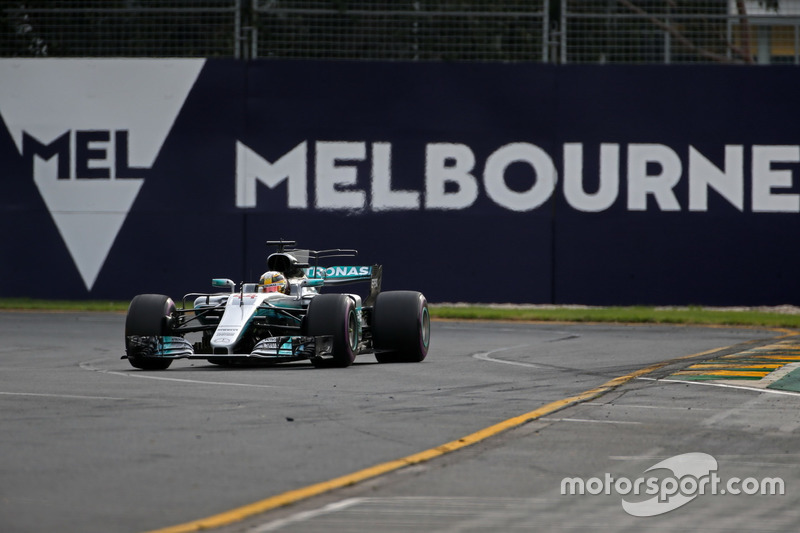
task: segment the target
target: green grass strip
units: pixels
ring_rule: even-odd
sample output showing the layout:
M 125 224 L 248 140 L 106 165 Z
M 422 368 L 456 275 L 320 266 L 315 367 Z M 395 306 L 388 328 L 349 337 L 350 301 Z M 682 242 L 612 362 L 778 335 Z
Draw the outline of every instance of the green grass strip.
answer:
M 696 307 L 663 309 L 654 307 L 542 307 L 520 307 L 448 306 L 432 305 L 431 316 L 436 318 L 490 320 L 525 321 L 605 322 L 655 324 L 716 325 L 756 326 L 773 327 L 800 328 L 800 315 L 749 310 L 743 311 L 718 310 Z
M 99 312 L 126 312 L 130 302 L 89 300 L 83 301 L 46 300 L 27 298 L 0 298 L 0 310 L 44 311 L 76 311 Z
M 701 325 L 728 325 L 762 327 L 800 328 L 800 314 L 791 314 L 750 310 L 738 311 L 712 309 L 695 306 L 683 308 L 662 308 L 638 306 L 624 307 L 599 307 L 503 306 L 456 305 L 431 304 L 430 313 L 433 318 L 446 319 L 471 320 L 582 322 Z M 129 301 L 69 301 L 22 298 L 0 298 L 0 310 L 104 312 L 127 312 Z

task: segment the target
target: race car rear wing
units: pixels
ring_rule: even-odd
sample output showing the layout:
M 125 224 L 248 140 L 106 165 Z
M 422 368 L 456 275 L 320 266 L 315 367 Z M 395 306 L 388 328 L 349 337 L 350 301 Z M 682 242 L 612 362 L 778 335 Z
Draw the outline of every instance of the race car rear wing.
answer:
M 364 266 L 339 266 L 323 267 L 319 265 L 320 259 L 328 259 L 344 257 L 354 257 L 358 256 L 358 251 L 353 249 L 338 249 L 318 250 L 296 249 L 296 241 L 267 241 L 267 246 L 278 246 L 278 251 L 268 257 L 267 264 L 270 269 L 279 271 L 291 277 L 303 275 L 307 278 L 302 282 L 306 286 L 331 286 L 370 281 L 370 293 L 363 305 L 372 306 L 381 289 L 382 273 L 382 266 L 378 265 Z
M 382 265 L 373 265 L 371 266 L 343 266 L 321 267 L 310 267 L 305 270 L 308 277 L 307 284 L 312 284 L 317 281 L 324 286 L 332 286 L 369 281 L 370 283 L 370 293 L 364 303 L 365 306 L 372 306 L 377 296 L 380 292 L 382 279 Z

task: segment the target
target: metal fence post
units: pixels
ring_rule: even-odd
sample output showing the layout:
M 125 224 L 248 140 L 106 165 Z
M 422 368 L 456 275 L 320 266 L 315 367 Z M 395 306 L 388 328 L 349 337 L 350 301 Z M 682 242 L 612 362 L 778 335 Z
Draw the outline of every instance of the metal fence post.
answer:
M 544 64 L 548 62 L 549 36 L 549 24 L 550 0 L 544 0 L 543 6 L 542 25 L 542 53 L 541 60 Z
M 234 27 L 234 58 L 239 59 L 241 58 L 241 25 L 242 11 L 241 0 L 235 0 Z
M 691 63 L 767 63 L 800 64 L 800 4 L 795 0 L 782 0 L 778 3 L 749 1 L 741 4 L 714 0 L 683 2 L 620 0 L 418 0 L 376 0 L 369 2 L 302 0 L 175 0 L 171 2 L 152 2 L 72 0 L 68 2 L 0 2 L 0 57 L 232 57 L 244 60 L 261 55 L 276 59 L 529 62 L 558 63 L 682 64 Z M 743 50 L 751 40 L 753 50 Z

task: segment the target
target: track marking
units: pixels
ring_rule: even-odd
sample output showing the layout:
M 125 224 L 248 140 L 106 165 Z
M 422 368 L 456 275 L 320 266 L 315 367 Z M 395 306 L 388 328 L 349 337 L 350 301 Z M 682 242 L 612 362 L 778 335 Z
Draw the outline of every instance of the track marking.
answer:
M 98 396 L 86 396 L 62 394 L 38 393 L 5 392 L 0 392 L 0 395 L 9 396 L 45 397 L 65 399 L 75 399 L 98 400 L 104 400 L 125 401 L 129 399 L 127 398 Z
M 724 368 L 751 369 L 775 369 L 780 368 L 785 365 L 781 363 L 769 364 L 750 363 L 742 364 L 736 364 L 734 365 L 728 362 L 723 363 L 713 362 L 708 363 L 704 363 L 692 365 L 686 368 L 689 370 L 700 370 Z
M 622 376 L 616 377 L 597 387 L 576 395 L 552 402 L 527 413 L 506 420 L 442 445 L 398 459 L 379 464 L 329 480 L 286 492 L 221 513 L 193 521 L 153 531 L 148 533 L 186 533 L 222 527 L 235 523 L 264 512 L 295 503 L 338 489 L 350 486 L 413 465 L 422 463 L 467 447 L 509 430 L 577 404 L 592 400 L 628 382 L 669 365 L 688 359 L 704 356 L 729 348 L 729 346 L 709 350 L 656 363 Z M 516 348 L 512 347 L 486 352 L 487 357 L 496 352 Z
M 746 390 L 755 392 L 759 392 L 795 396 L 800 396 L 800 393 L 796 392 L 754 387 L 750 387 L 738 385 L 700 381 L 680 380 L 662 379 L 642 377 L 638 377 L 638 379 L 657 382 L 682 384 L 689 385 L 701 385 L 735 389 Z
M 532 368 L 544 368 L 543 366 L 532 363 L 527 363 L 498 359 L 491 357 L 491 355 L 499 352 L 517 349 L 530 346 L 527 344 L 497 349 L 488 352 L 473 354 L 472 357 L 476 359 L 485 361 Z
M 539 419 L 539 421 L 548 422 L 567 422 L 590 423 L 617 424 L 638 425 L 642 425 L 642 422 L 632 421 L 625 421 L 603 420 L 582 419 L 574 418 L 558 418 L 544 417 Z
M 765 397 L 761 395 L 752 397 L 736 407 L 715 413 L 715 414 L 702 420 L 701 424 L 708 427 L 713 426 L 731 417 L 738 418 L 741 413 L 754 409 Z
M 80 363 L 79 366 L 82 369 L 105 374 L 146 379 L 187 383 L 228 386 L 260 388 L 275 388 L 277 386 L 260 384 L 252 384 L 229 382 L 222 382 L 199 380 L 180 378 L 173 378 L 161 376 L 157 376 L 135 372 L 124 372 L 100 369 L 94 366 L 94 362 L 105 361 L 105 359 L 99 359 Z
M 636 408 L 645 409 L 670 410 L 676 410 L 685 411 L 690 409 L 686 407 L 676 407 L 657 405 L 640 405 L 634 404 L 612 403 L 605 403 L 587 402 L 582 404 L 583 406 L 604 407 Z M 691 411 L 716 411 L 716 409 L 706 408 L 692 407 Z M 647 378 L 638 378 L 641 379 L 649 379 Z
M 248 533 L 265 533 L 277 530 L 289 525 L 309 520 L 319 516 L 342 510 L 364 502 L 366 498 L 351 498 L 329 504 L 318 509 L 297 513 L 286 518 L 272 521 L 254 529 L 248 530 Z
M 800 353 L 800 347 L 796 341 L 787 338 L 792 336 L 787 334 L 779 342 L 758 346 L 693 365 L 676 372 L 670 377 L 690 381 L 724 380 L 729 382 L 735 380 L 748 380 L 754 382 L 751 386 L 764 387 L 767 379 L 776 381 L 777 372 L 785 366 L 800 363 L 800 355 L 790 355 Z
M 723 377 L 754 378 L 760 378 L 766 376 L 771 371 L 747 371 L 725 370 L 705 371 L 701 370 L 693 371 L 686 370 L 675 373 L 674 375 L 679 376 L 719 376 Z
M 402 516 L 402 523 L 393 523 L 406 531 L 428 531 L 432 526 L 431 518 L 444 517 L 457 521 L 458 525 L 447 530 L 453 532 L 481 529 L 486 530 L 489 525 L 495 523 L 494 517 L 505 517 L 510 513 L 529 512 L 533 506 L 553 506 L 558 500 L 554 498 L 494 498 L 480 497 L 399 496 L 397 497 L 365 497 L 348 499 L 326 506 L 315 511 L 297 513 L 286 518 L 267 523 L 254 529 L 242 530 L 248 533 L 263 533 L 279 530 L 286 526 L 321 518 L 306 525 L 306 529 L 316 531 L 340 530 L 355 531 L 373 531 L 382 520 L 396 520 Z M 356 506 L 350 514 L 341 514 Z M 325 517 L 339 512 L 340 516 Z

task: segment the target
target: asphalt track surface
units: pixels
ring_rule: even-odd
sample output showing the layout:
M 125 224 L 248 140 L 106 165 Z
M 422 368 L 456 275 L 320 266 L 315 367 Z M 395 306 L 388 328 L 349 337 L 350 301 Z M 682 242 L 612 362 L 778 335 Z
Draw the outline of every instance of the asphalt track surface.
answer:
M 430 356 L 421 364 L 380 365 L 367 356 L 348 369 L 316 369 L 306 364 L 244 369 L 219 368 L 202 361 L 177 361 L 167 372 L 140 372 L 121 359 L 124 315 L 106 314 L 0 312 L 0 530 L 7 532 L 78 531 L 86 533 L 199 530 L 208 518 L 223 517 L 217 531 L 334 531 L 796 531 L 800 520 L 800 394 L 658 380 L 694 362 L 772 342 L 788 332 L 746 329 L 645 326 L 434 322 Z M 634 517 L 624 511 L 616 488 L 599 494 L 563 495 L 560 489 L 564 478 L 636 480 L 661 460 L 698 451 L 716 458 L 721 480 L 782 478 L 784 495 L 698 494 L 683 506 L 654 516 Z M 437 448 L 436 457 L 259 514 L 246 512 L 286 494 Z M 527 413 L 536 413 L 533 419 L 447 454 L 440 447 Z

